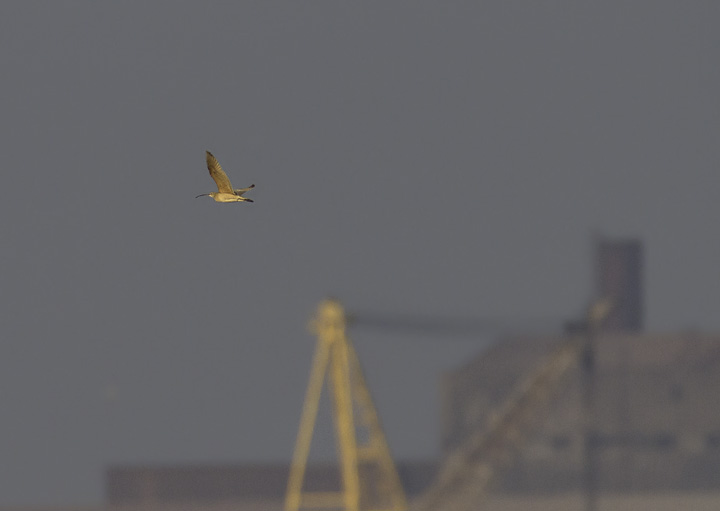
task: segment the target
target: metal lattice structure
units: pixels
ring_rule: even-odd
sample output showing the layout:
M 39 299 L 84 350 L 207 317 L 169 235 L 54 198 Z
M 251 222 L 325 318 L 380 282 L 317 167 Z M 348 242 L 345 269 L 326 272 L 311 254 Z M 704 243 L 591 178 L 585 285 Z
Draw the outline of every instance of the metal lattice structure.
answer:
M 491 483 L 501 469 L 509 465 L 515 454 L 536 424 L 538 416 L 543 411 L 555 389 L 560 383 L 563 377 L 577 363 L 581 343 L 571 342 L 560 347 L 541 366 L 519 385 L 511 398 L 493 414 L 487 426 L 472 436 L 444 460 L 435 482 L 413 507 L 417 511 L 473 511 L 485 497 Z
M 327 509 L 347 511 L 406 511 L 407 502 L 376 411 L 362 373 L 358 357 L 346 333 L 346 317 L 342 305 L 334 300 L 325 300 L 319 306 L 311 327 L 318 338 L 289 477 L 284 511 Z M 339 491 L 310 492 L 303 489 L 305 474 L 322 391 L 327 380 L 331 396 L 341 483 Z M 363 441 L 357 434 L 363 429 Z
M 585 367 L 592 358 L 592 342 L 595 332 L 612 308 L 610 299 L 598 300 L 588 309 L 581 334 L 565 341 L 546 357 L 532 373 L 517 386 L 507 401 L 493 413 L 487 425 L 469 438 L 445 459 L 434 483 L 421 498 L 414 503 L 413 511 L 475 511 L 488 493 L 490 485 L 501 470 L 509 466 L 527 438 L 538 425 L 551 399 L 567 374 L 582 360 Z M 595 510 L 594 479 L 592 453 L 586 445 L 586 470 L 588 511 Z M 591 385 L 586 383 L 586 416 L 592 409 Z

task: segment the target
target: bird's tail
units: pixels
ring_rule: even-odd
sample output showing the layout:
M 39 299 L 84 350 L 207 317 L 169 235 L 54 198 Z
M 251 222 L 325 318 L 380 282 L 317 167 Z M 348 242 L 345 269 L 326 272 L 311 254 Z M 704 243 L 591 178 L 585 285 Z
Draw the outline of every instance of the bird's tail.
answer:
M 255 184 L 253 184 L 249 186 L 250 187 L 239 189 L 234 189 L 233 191 L 235 195 L 241 196 L 246 192 L 254 188 L 255 186 Z

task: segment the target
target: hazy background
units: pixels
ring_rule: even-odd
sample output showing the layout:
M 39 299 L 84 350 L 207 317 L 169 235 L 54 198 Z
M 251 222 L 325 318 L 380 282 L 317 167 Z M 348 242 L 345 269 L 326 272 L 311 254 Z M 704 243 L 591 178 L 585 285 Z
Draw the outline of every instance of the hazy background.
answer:
M 0 301 L 0 504 L 96 503 L 103 499 L 103 471 L 108 464 L 290 461 L 314 343 L 305 326 L 318 301 L 330 293 L 341 298 L 350 310 L 477 317 L 560 318 L 578 313 L 592 294 L 590 232 L 641 237 L 646 245 L 646 316 L 649 330 L 720 329 L 720 237 L 717 230 L 720 151 L 720 3 L 713 1 L 567 1 L 540 2 L 43 2 L 5 1 L 0 8 L 0 190 Z M 439 340 L 360 330 L 352 332 L 396 458 L 425 458 L 438 454 L 437 376 L 488 340 Z M 257 183 L 252 204 L 220 204 L 194 195 L 214 191 L 204 163 L 204 150 L 213 151 L 237 187 Z

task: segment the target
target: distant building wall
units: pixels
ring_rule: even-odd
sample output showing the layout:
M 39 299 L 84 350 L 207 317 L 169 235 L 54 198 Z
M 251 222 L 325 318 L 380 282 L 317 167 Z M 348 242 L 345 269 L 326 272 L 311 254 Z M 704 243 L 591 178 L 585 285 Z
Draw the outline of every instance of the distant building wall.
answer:
M 242 465 L 143 466 L 110 467 L 106 473 L 106 501 L 108 508 L 117 510 L 162 509 L 186 508 L 191 504 L 193 509 L 203 509 L 224 503 L 232 506 L 235 511 L 250 509 L 257 511 L 264 509 L 280 509 L 285 496 L 289 467 L 283 464 L 246 464 Z M 436 462 L 417 462 L 397 462 L 397 468 L 404 490 L 409 497 L 416 495 L 425 489 L 434 478 L 437 466 Z M 305 477 L 305 489 L 311 491 L 331 491 L 340 489 L 340 480 L 337 467 L 329 465 L 308 465 Z
M 596 346 L 595 395 L 595 416 L 589 439 L 598 457 L 597 484 L 602 492 L 720 491 L 720 407 L 714 406 L 720 391 L 720 335 L 687 334 L 644 335 L 608 332 L 598 335 Z M 448 453 L 487 425 L 493 414 L 532 368 L 540 364 L 550 347 L 564 339 L 527 336 L 508 339 L 498 343 L 473 361 L 444 376 L 444 418 L 443 443 Z M 581 372 L 577 366 L 567 377 L 565 384 L 556 394 L 546 412 L 541 426 L 525 445 L 498 482 L 497 489 L 508 494 L 534 494 L 576 491 L 583 487 L 584 454 L 584 413 Z
M 643 264 L 643 253 L 641 241 L 635 240 L 614 240 L 600 239 L 596 246 L 596 297 L 610 297 L 613 302 L 613 307 L 603 325 L 603 330 L 639 332 L 643 329 L 643 288 L 642 284 Z

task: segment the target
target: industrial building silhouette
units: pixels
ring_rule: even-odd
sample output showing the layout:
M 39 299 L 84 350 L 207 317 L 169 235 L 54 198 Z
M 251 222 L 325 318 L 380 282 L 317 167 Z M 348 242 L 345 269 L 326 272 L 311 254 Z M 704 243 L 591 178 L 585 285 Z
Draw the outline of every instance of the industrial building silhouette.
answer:
M 716 495 L 720 507 L 720 412 L 713 397 L 720 393 L 720 335 L 690 332 L 652 334 L 643 331 L 642 246 L 638 240 L 598 240 L 595 250 L 596 295 L 610 300 L 614 304 L 596 331 L 585 321 L 569 322 L 565 331 L 556 335 L 525 335 L 503 338 L 464 365 L 441 376 L 441 442 L 443 455 L 441 460 L 398 464 L 398 472 L 411 502 L 423 499 L 423 493 L 435 484 L 445 465 L 468 449 L 469 442 L 493 423 L 498 412 L 517 391 L 526 376 L 547 362 L 558 346 L 578 346 L 576 361 L 567 368 L 540 412 L 534 412 L 535 427 L 512 452 L 503 454 L 504 464 L 493 473 L 492 495 L 538 498 L 595 491 L 597 498 L 678 493 L 682 495 Z M 131 511 L 145 508 L 200 509 L 281 509 L 289 467 L 280 465 L 241 465 L 229 467 L 110 467 L 106 476 L 108 508 Z M 308 485 L 319 487 L 339 485 L 336 469 L 329 466 L 310 466 L 307 473 Z M 480 509 L 480 502 L 461 502 L 452 509 Z M 479 463 L 482 453 L 468 457 Z M 583 508 L 594 509 L 592 502 Z M 487 509 L 494 509 L 490 499 Z M 645 509 L 636 503 L 634 509 Z

